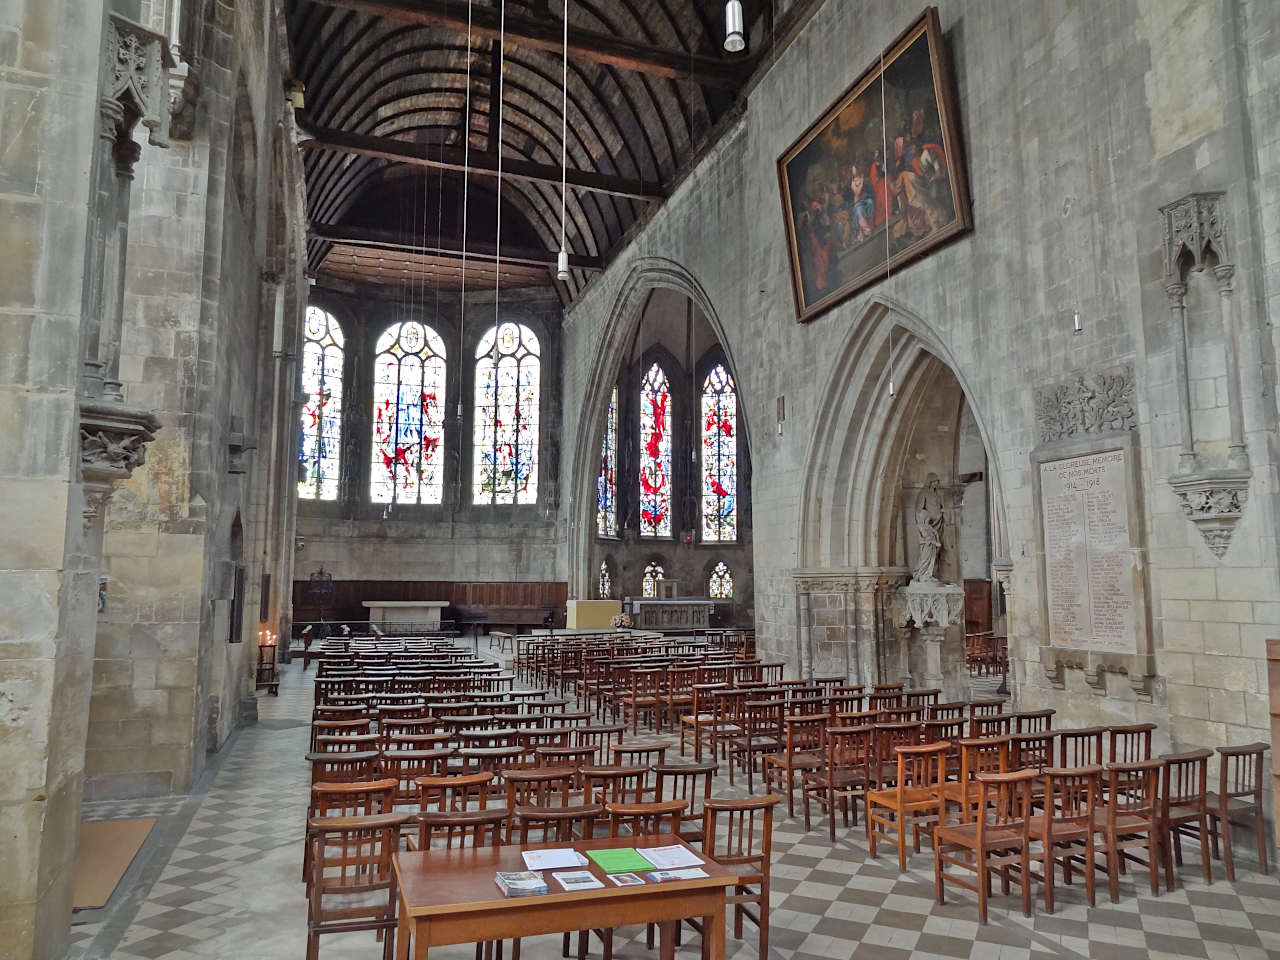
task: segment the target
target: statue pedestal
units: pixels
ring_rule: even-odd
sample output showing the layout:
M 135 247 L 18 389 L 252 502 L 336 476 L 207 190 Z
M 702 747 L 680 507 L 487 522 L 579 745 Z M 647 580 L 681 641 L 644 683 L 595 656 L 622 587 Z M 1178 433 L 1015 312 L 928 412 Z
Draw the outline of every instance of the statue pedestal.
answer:
M 961 624 L 964 608 L 964 591 L 960 586 L 936 581 L 913 581 L 896 591 L 903 625 L 914 625 L 921 638 L 920 651 L 924 656 L 914 658 L 919 664 L 920 688 L 939 688 L 943 689 L 942 700 L 950 701 L 969 699 L 969 687 L 964 661 L 963 634 L 947 642 L 948 628 Z

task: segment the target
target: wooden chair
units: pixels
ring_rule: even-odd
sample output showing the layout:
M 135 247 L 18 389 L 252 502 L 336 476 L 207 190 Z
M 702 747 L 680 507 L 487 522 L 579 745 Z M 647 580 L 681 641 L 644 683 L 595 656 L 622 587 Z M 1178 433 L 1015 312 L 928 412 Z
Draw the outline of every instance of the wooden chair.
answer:
M 726 684 L 721 681 L 713 683 L 696 683 L 691 686 L 691 704 L 689 713 L 680 717 L 680 755 L 685 756 L 686 733 L 692 731 L 693 737 L 695 762 L 702 762 L 702 737 L 703 729 L 712 726 L 715 718 L 714 713 L 706 711 L 705 706 L 709 699 L 713 701 L 715 691 L 726 688 Z
M 869 788 L 875 790 L 896 782 L 898 763 L 896 748 L 900 746 L 913 746 L 921 743 L 923 736 L 923 724 L 908 722 L 894 724 L 878 723 L 874 725 L 873 732 L 875 740 L 876 762 L 871 772 L 872 778 Z
M 1123 859 L 1133 859 L 1148 866 L 1151 894 L 1158 895 L 1159 861 L 1161 854 L 1161 830 L 1159 797 L 1158 793 L 1162 764 L 1158 759 L 1128 763 L 1113 763 L 1106 770 L 1106 801 L 1095 813 L 1106 855 L 1110 897 L 1113 903 L 1119 902 L 1118 880 Z M 1146 849 L 1146 860 L 1139 860 L 1127 851 L 1139 848 Z M 1085 870 L 1091 866 L 1091 861 L 1086 859 Z
M 683 815 L 689 804 L 683 800 L 639 802 L 640 803 L 607 802 L 603 805 L 609 821 L 609 837 L 617 837 L 626 835 L 637 836 L 667 833 L 678 835 Z
M 396 781 L 390 778 L 371 781 L 346 783 L 317 783 L 312 785 L 307 816 L 308 822 L 317 819 L 370 816 L 394 812 Z M 303 880 L 310 881 L 311 832 L 309 828 L 304 839 L 303 866 Z
M 539 759 L 537 749 L 541 747 L 569 747 L 574 728 L 565 726 L 547 727 L 517 727 L 516 741 L 523 751 L 523 761 L 526 766 L 538 765 Z
M 595 821 L 604 815 L 604 806 L 597 803 L 558 805 L 520 805 L 511 810 L 510 842 L 522 844 L 533 842 L 569 843 L 576 839 L 589 839 L 594 835 Z
M 659 668 L 642 668 L 630 670 L 630 688 L 619 700 L 624 723 L 629 717 L 633 736 L 637 734 L 641 715 L 647 713 L 651 724 L 656 732 L 661 732 L 661 711 L 660 684 L 664 671 Z
M 826 731 L 825 762 L 820 768 L 803 771 L 801 788 L 806 832 L 811 829 L 810 812 L 811 800 L 815 801 L 827 812 L 830 843 L 835 843 L 835 818 L 837 802 L 841 810 L 845 827 L 850 826 L 850 811 L 852 807 L 852 823 L 857 824 L 857 803 L 860 798 L 864 802 L 871 776 L 871 769 L 875 761 L 875 747 L 872 726 L 865 725 L 855 727 L 829 726 Z
M 357 752 L 331 753 L 320 752 L 308 754 L 306 758 L 312 765 L 312 783 L 330 782 L 351 783 L 375 779 L 375 772 L 380 753 L 377 749 Z
M 965 719 L 968 711 L 968 703 L 963 700 L 943 703 L 936 703 L 928 707 L 927 717 L 932 720 L 950 720 Z
M 1014 714 L 1014 732 L 1019 733 L 1042 732 L 1051 730 L 1053 718 L 1056 713 L 1056 709 L 1049 708 L 1035 711 L 1024 711 Z
M 989 716 L 978 716 L 971 719 L 969 725 L 971 737 L 977 738 L 1006 737 L 1013 731 L 1013 714 L 997 714 Z
M 1202 876 L 1206 885 L 1212 884 L 1211 850 L 1209 840 L 1209 816 L 1207 794 L 1207 780 L 1208 762 L 1213 753 L 1208 748 L 1183 753 L 1166 755 L 1161 758 L 1163 765 L 1161 793 L 1161 820 L 1164 833 L 1163 844 L 1167 889 L 1172 890 L 1174 886 L 1173 859 L 1181 868 L 1183 861 L 1181 842 L 1183 836 L 1191 834 L 1193 828 L 1200 845 Z
M 930 828 L 940 820 L 945 806 L 941 791 L 946 777 L 946 756 L 951 744 L 944 742 L 895 747 L 897 762 L 895 785 L 892 789 L 872 790 L 866 794 L 867 814 L 867 834 L 870 857 L 877 857 L 877 840 L 883 840 L 896 846 L 900 871 L 905 872 L 907 857 L 907 832 L 911 831 L 914 851 L 919 852 L 921 830 Z
M 651 743 L 643 744 L 634 742 L 624 745 L 615 745 L 611 747 L 611 760 L 613 766 L 650 766 L 665 763 L 665 754 L 670 745 L 663 743 Z
M 749 793 L 754 793 L 754 773 L 757 759 L 776 753 L 783 747 L 783 714 L 786 700 L 778 699 L 744 701 L 738 723 L 739 732 L 737 736 L 730 737 L 727 742 L 729 778 L 730 785 L 734 784 L 734 767 L 735 761 L 741 764 L 747 775 L 747 788 Z
M 535 752 L 537 765 L 544 767 L 575 767 L 593 763 L 596 756 L 596 748 L 589 746 L 537 746 Z
M 1255 831 L 1260 869 L 1263 874 L 1269 873 L 1262 800 L 1263 778 L 1263 755 L 1271 746 L 1262 742 L 1242 746 L 1218 748 L 1220 771 L 1218 792 L 1208 794 L 1207 804 L 1214 855 L 1217 856 L 1217 837 L 1221 834 L 1224 864 L 1228 880 L 1234 883 L 1235 875 L 1233 852 L 1230 832 L 1232 824 L 1251 819 Z
M 703 806 L 711 796 L 712 780 L 718 769 L 717 763 L 709 762 L 700 764 L 659 764 L 652 767 L 656 777 L 654 792 L 654 801 L 683 801 L 688 805 L 677 832 L 682 839 L 691 844 L 702 842 Z
M 738 868 L 739 883 L 725 900 L 734 910 L 734 938 L 741 939 L 744 919 L 750 919 L 759 929 L 758 957 L 768 957 L 770 899 L 769 895 L 773 810 L 781 800 L 776 794 L 737 800 L 713 798 L 704 803 L 703 853 L 725 867 Z M 691 922 L 695 929 L 701 930 L 700 924 Z M 751 912 L 750 905 L 755 905 L 755 914 Z
M 976 717 L 989 716 L 993 716 L 1004 712 L 1005 700 L 991 699 L 989 700 L 978 700 L 969 702 L 968 707 L 970 721 Z
M 370 816 L 315 818 L 308 822 L 311 847 L 309 866 L 307 960 L 318 960 L 320 935 L 373 930 L 383 941 L 383 959 L 391 960 L 394 948 L 396 919 L 395 879 L 392 869 L 392 855 L 398 848 L 401 827 L 410 820 L 409 815 L 387 813 Z
M 313 720 L 311 726 L 311 742 L 310 749 L 313 753 L 318 751 L 317 738 L 321 736 L 330 737 L 365 735 L 370 734 L 371 720 L 366 719 Z
M 697 679 L 699 667 L 695 666 L 671 667 L 666 671 L 665 684 L 660 693 L 662 715 L 670 727 L 675 728 L 682 718 L 692 710 L 693 700 L 693 686 Z
M 923 721 L 927 708 L 921 704 L 913 706 L 899 706 L 882 708 L 879 712 L 881 722 L 890 723 L 913 722 L 918 723 Z
M 915 690 L 903 691 L 904 706 L 928 708 L 937 704 L 942 692 L 940 688 L 928 688 Z
M 1046 910 L 1051 914 L 1054 909 L 1054 886 L 1057 867 L 1062 866 L 1065 882 L 1070 884 L 1072 875 L 1072 859 L 1082 858 L 1087 895 L 1090 906 L 1096 905 L 1094 871 L 1097 825 L 1097 799 L 1099 794 L 1101 769 L 1097 764 L 1078 768 L 1047 768 L 1042 772 L 1045 779 L 1045 794 L 1042 813 L 1031 820 L 1030 838 L 1041 843 L 1040 853 Z
M 1105 727 L 1091 727 L 1057 731 L 1059 747 L 1059 767 L 1064 768 L 1095 766 L 1100 766 L 1106 762 L 1103 744 Z
M 625 767 L 611 766 L 593 767 L 584 765 L 580 770 L 586 802 L 608 803 L 642 802 L 647 791 L 647 776 L 650 769 L 646 766 Z
M 626 728 L 626 724 L 599 724 L 578 727 L 574 729 L 574 745 L 580 747 L 591 747 L 596 751 L 592 763 L 603 764 L 609 760 L 609 748 L 615 744 L 620 745 Z
M 1026 769 L 1032 769 L 1038 772 L 1055 765 L 1057 754 L 1057 734 L 1052 731 L 1013 733 L 1010 738 L 1010 770 Z
M 959 741 L 960 758 L 957 779 L 943 783 L 942 792 L 945 814 L 946 804 L 955 803 L 960 809 L 960 823 L 971 823 L 981 811 L 981 791 L 978 779 L 979 774 L 1000 774 L 1008 772 L 1010 736 L 1005 735 L 986 738 L 970 738 Z
M 827 693 L 828 706 L 834 722 L 835 716 L 840 713 L 857 712 L 863 710 L 864 700 L 864 688 L 860 685 L 839 685 L 829 689 Z
M 1108 763 L 1130 763 L 1151 760 L 1153 734 L 1157 727 L 1156 723 L 1138 723 L 1128 725 L 1112 726 L 1107 729 L 1108 743 Z
M 318 735 L 314 737 L 316 748 L 314 752 L 320 754 L 355 753 L 380 750 L 381 746 L 381 738 L 377 733 L 353 734 L 348 733 L 343 735 Z
M 786 791 L 789 816 L 794 816 L 795 773 L 815 770 L 822 767 L 825 736 L 830 714 L 825 712 L 787 716 L 782 719 L 784 733 L 781 752 L 762 756 L 765 791 L 772 792 L 775 786 Z
M 1031 917 L 1031 889 L 1029 827 L 1032 816 L 1032 782 L 1037 775 L 1032 769 L 1012 772 L 985 772 L 976 774 L 977 796 L 977 815 L 975 819 L 957 824 L 941 823 L 935 831 L 934 858 L 936 894 L 939 905 L 945 902 L 944 886 L 947 880 L 977 893 L 980 924 L 988 923 L 988 904 L 992 877 L 999 875 L 1004 895 L 1009 893 L 1010 871 L 1014 867 L 1021 891 L 1024 916 Z M 976 875 L 972 881 L 946 873 L 947 866 L 958 867 Z
M 564 767 L 544 767 L 531 769 L 507 771 L 504 780 L 506 803 L 511 829 L 508 835 L 508 842 L 512 842 L 512 832 L 515 826 L 514 813 L 518 807 L 567 807 L 579 786 L 577 769 Z
M 379 764 L 382 774 L 396 781 L 394 806 L 398 807 L 407 804 L 417 805 L 420 797 L 420 787 L 417 782 L 418 778 L 440 776 L 446 773 L 447 764 L 453 750 L 447 748 L 436 748 L 427 750 L 403 750 L 383 751 Z

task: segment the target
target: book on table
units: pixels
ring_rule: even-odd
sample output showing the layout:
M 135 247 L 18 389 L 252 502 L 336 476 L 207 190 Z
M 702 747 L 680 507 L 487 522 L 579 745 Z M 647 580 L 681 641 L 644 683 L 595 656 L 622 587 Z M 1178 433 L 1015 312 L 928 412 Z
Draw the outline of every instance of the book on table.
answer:
M 604 884 L 589 871 L 585 870 L 555 872 L 551 875 L 558 881 L 565 890 L 570 892 L 574 891 L 604 888 Z
M 697 867 L 683 869 L 654 871 L 647 874 L 650 880 L 657 883 L 669 882 L 708 877 L 707 872 Z
M 603 872 L 609 874 L 652 870 L 654 865 L 646 859 L 633 848 L 613 848 L 586 851 L 587 856 L 598 865 Z
M 543 894 L 548 893 L 548 887 L 542 876 L 538 873 L 527 871 L 517 872 L 499 872 L 495 874 L 495 883 L 507 897 L 516 897 Z

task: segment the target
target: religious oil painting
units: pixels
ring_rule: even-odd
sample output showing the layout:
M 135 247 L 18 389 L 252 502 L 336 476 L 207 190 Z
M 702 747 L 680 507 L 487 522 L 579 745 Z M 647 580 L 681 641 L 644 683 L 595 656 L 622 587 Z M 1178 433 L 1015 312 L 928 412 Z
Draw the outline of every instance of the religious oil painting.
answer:
M 935 7 L 928 8 L 777 161 L 798 320 L 807 321 L 971 227 L 967 183 L 944 44 Z

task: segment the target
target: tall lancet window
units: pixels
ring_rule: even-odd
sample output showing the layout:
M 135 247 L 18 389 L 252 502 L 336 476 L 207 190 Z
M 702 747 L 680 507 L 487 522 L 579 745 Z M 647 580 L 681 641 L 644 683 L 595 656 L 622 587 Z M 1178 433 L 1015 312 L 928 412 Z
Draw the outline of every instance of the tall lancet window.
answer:
M 708 584 L 709 598 L 726 600 L 734 598 L 732 570 L 722 561 L 716 564 L 710 575 Z
M 486 332 L 476 351 L 473 494 L 475 504 L 533 504 L 537 502 L 540 372 L 540 344 L 534 332 L 524 325 L 505 322 Z
M 301 438 L 299 452 L 300 465 L 298 491 L 299 499 L 331 501 L 338 498 L 343 387 L 344 336 L 338 321 L 330 314 L 313 305 L 306 310 L 301 370 L 302 390 L 306 398 L 301 409 Z
M 701 405 L 702 419 L 702 492 L 701 497 L 702 539 L 705 543 L 737 540 L 737 415 L 736 392 L 733 378 L 723 365 L 715 365 L 704 380 Z
M 617 444 L 617 409 L 618 393 L 616 385 L 612 392 L 607 412 L 604 434 L 602 440 L 600 471 L 597 480 L 597 531 L 600 536 L 615 536 L 617 531 L 616 482 Z
M 610 569 L 607 560 L 601 563 L 599 571 L 598 586 L 598 599 L 611 599 L 612 593 L 612 578 Z
M 672 494 L 670 481 L 672 461 L 671 436 L 671 397 L 669 379 L 659 364 L 655 362 L 648 371 L 642 383 L 640 398 L 640 536 L 668 537 L 672 534 L 671 514 Z
M 657 598 L 657 582 L 665 578 L 664 568 L 658 561 L 650 561 L 644 568 L 642 580 L 642 598 Z
M 443 497 L 443 424 L 446 395 L 446 355 L 443 340 L 433 329 L 413 320 L 390 325 L 376 341 L 373 386 L 373 423 L 370 489 L 371 500 L 378 503 L 441 504 Z

